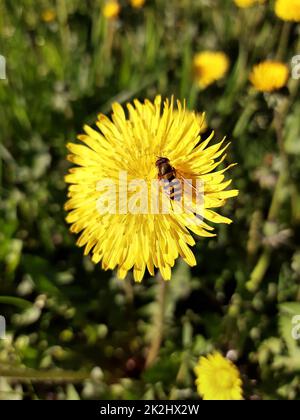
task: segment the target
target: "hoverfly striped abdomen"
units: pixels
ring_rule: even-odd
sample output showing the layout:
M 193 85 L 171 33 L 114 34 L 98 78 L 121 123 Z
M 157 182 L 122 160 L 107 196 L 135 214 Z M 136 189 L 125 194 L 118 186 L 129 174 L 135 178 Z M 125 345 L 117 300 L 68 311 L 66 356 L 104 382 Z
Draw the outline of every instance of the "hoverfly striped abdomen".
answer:
M 181 182 L 177 179 L 175 179 L 171 181 L 165 180 L 161 180 L 161 181 L 163 184 L 163 188 L 166 195 L 172 200 L 177 201 L 181 201 L 182 197 L 182 186 Z
M 168 158 L 163 157 L 159 157 L 156 162 L 156 166 L 158 169 L 158 177 L 162 184 L 165 194 L 172 200 L 176 201 L 180 201 L 182 197 L 182 187 L 181 182 L 177 179 L 176 174 L 176 170 L 172 167 Z

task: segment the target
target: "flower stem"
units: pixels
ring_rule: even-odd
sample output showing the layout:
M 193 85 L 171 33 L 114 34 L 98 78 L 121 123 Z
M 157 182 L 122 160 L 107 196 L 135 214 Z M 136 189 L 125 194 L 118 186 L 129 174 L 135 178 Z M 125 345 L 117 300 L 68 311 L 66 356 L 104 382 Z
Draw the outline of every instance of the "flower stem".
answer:
M 264 277 L 271 262 L 272 249 L 269 246 L 265 245 L 263 249 L 263 252 L 258 261 L 254 269 L 251 274 L 250 279 L 247 283 L 246 286 L 249 291 L 253 292 L 257 290 Z M 288 177 L 288 172 L 286 162 L 283 161 L 281 170 L 275 189 L 269 210 L 267 221 L 276 221 L 281 207 L 282 202 L 281 198 L 283 189 L 286 184 Z
M 90 378 L 90 373 L 83 371 L 66 371 L 58 369 L 45 371 L 41 370 L 29 369 L 31 368 L 24 369 L 7 366 L 6 368 L 3 364 L 0 368 L 0 377 L 5 377 L 17 381 L 26 381 L 49 382 L 81 382 Z
M 277 51 L 276 55 L 276 59 L 280 61 L 281 60 L 284 58 L 285 53 L 287 50 L 288 43 L 292 25 L 291 24 L 290 22 L 284 22 L 283 25 L 281 33 L 280 40 Z
M 284 120 L 289 108 L 287 104 L 285 104 L 281 111 L 275 110 L 273 125 L 275 129 L 281 161 L 281 167 L 279 175 L 270 206 L 267 218 L 267 222 L 276 221 L 278 217 L 282 202 L 282 192 L 289 178 L 288 165 L 288 158 L 285 149 L 283 133 L 284 124 Z M 262 253 L 250 276 L 250 280 L 246 284 L 246 288 L 251 292 L 255 292 L 260 285 L 268 269 L 271 262 L 272 250 L 268 245 L 264 245 Z
M 164 331 L 165 312 L 167 291 L 168 283 L 162 277 L 160 271 L 157 275 L 158 286 L 158 290 L 156 298 L 157 306 L 157 310 L 153 318 L 153 336 L 152 341 L 149 348 L 145 364 L 146 368 L 150 367 L 156 361 L 161 345 L 163 339 Z
M 265 247 L 263 252 L 260 257 L 251 274 L 250 279 L 247 283 L 246 285 L 247 289 L 251 292 L 255 292 L 258 288 L 266 273 L 271 261 L 271 249 L 266 247 Z

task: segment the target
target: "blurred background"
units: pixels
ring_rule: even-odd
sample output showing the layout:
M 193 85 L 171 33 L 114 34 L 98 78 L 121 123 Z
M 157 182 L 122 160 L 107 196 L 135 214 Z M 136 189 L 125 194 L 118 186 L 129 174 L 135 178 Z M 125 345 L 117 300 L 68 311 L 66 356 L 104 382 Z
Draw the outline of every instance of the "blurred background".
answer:
M 273 94 L 258 93 L 250 86 L 249 74 L 253 65 L 268 58 L 277 58 L 290 65 L 293 56 L 300 53 L 299 24 L 286 24 L 275 16 L 272 1 L 249 8 L 240 8 L 231 0 L 147 0 L 141 5 L 125 0 L 120 0 L 121 9 L 112 15 L 108 13 L 103 0 L 0 0 L 0 54 L 6 58 L 6 80 L 0 80 L 0 313 L 7 322 L 6 340 L 0 339 L 0 399 L 198 399 L 193 369 L 200 355 L 216 350 L 230 355 L 240 369 L 246 399 L 300 399 L 300 341 L 292 337 L 293 317 L 300 314 L 300 191 L 300 101 L 297 81 L 290 79 L 288 86 Z M 195 250 L 198 266 L 192 269 L 179 261 L 168 284 L 162 308 L 160 286 L 156 279 L 145 277 L 143 284 L 134 284 L 132 277 L 120 282 L 112 272 L 104 272 L 78 249 L 65 221 L 66 186 L 64 179 L 70 165 L 65 158 L 67 141 L 73 141 L 85 123 L 93 124 L 99 111 L 109 115 L 112 101 L 123 103 L 135 99 L 153 98 L 157 93 L 186 100 L 189 108 L 206 113 L 208 127 L 204 137 L 214 129 L 218 140 L 225 135 L 231 140 L 227 161 L 239 163 L 231 172 L 234 187 L 240 190 L 239 198 L 229 201 L 221 212 L 234 220 L 231 226 L 217 226 L 217 238 L 199 240 Z M 204 89 L 200 88 L 193 70 L 194 55 L 204 50 L 223 51 L 230 59 L 230 68 L 222 79 Z M 145 368 L 145 356 L 159 330 L 162 340 L 158 356 L 151 367 Z

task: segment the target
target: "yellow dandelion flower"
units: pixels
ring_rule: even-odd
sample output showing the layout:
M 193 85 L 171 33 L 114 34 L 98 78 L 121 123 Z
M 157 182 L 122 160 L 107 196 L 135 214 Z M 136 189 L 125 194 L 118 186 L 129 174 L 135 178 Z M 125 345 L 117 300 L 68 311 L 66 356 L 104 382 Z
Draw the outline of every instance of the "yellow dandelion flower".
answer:
M 235 365 L 229 360 L 223 357 L 220 353 L 217 352 L 206 357 L 201 357 L 195 369 L 196 379 L 196 384 L 199 395 L 205 400 L 243 400 L 242 383 L 239 371 Z
M 119 16 L 121 9 L 121 7 L 118 1 L 116 0 L 108 0 L 105 4 L 103 8 L 103 13 L 104 17 L 110 20 L 114 20 L 115 19 Z
M 56 13 L 55 11 L 51 9 L 48 9 L 43 11 L 41 17 L 44 22 L 49 23 L 53 22 L 56 18 Z
M 291 21 L 300 22 L 300 0 L 276 0 L 275 7 L 275 12 L 278 17 L 283 20 L 287 21 Z
M 191 124 L 193 124 L 196 115 L 196 122 L 198 122 L 199 129 L 199 133 L 200 135 L 206 132 L 208 128 L 207 119 L 205 113 L 196 113 L 188 110 L 186 111 L 187 115 L 188 116 L 189 116 L 191 120 Z M 174 110 L 174 116 L 177 117 L 179 113 L 177 112 L 179 111 Z
M 205 113 L 201 114 L 198 114 L 199 129 L 199 133 L 202 134 L 206 132 L 208 128 L 207 120 L 206 117 Z
M 252 84 L 258 91 L 265 92 L 272 92 L 280 89 L 285 86 L 288 80 L 289 74 L 289 69 L 287 65 L 281 62 L 269 60 L 258 64 L 254 66 L 251 73 L 249 78 Z
M 261 4 L 265 3 L 266 0 L 234 0 L 235 3 L 238 7 L 243 8 L 247 8 L 252 6 L 256 4 Z
M 208 128 L 208 126 L 207 121 L 205 113 L 195 113 L 190 111 L 190 117 L 192 121 L 194 120 L 195 116 L 199 126 L 199 133 L 200 135 L 206 132 Z
M 201 88 L 205 88 L 213 83 L 218 80 L 224 77 L 228 70 L 229 66 L 229 60 L 226 54 L 219 52 L 205 51 L 195 55 L 193 64 L 194 68 L 195 78 Z
M 130 0 L 130 3 L 133 8 L 142 8 L 144 6 L 145 2 L 145 0 Z
M 101 267 L 105 270 L 118 268 L 118 277 L 123 279 L 132 268 L 135 281 L 141 281 L 147 268 L 152 277 L 157 267 L 165 280 L 171 279 L 171 269 L 180 255 L 189 266 L 196 266 L 196 260 L 190 248 L 195 242 L 192 234 L 207 237 L 215 236 L 213 229 L 206 221 L 217 223 L 231 223 L 231 220 L 218 214 L 211 209 L 223 206 L 228 198 L 237 196 L 238 190 L 226 190 L 232 181 L 225 181 L 225 171 L 231 166 L 215 171 L 225 158 L 224 140 L 208 147 L 213 135 L 201 143 L 199 132 L 200 128 L 199 116 L 191 113 L 178 101 L 175 108 L 173 99 L 165 101 L 162 110 L 162 100 L 159 95 L 153 103 L 147 100 L 143 104 L 136 99 L 133 104 L 127 104 L 127 114 L 120 104 L 114 103 L 111 119 L 100 113 L 97 123 L 97 131 L 88 126 L 84 126 L 85 133 L 77 138 L 85 144 L 67 144 L 70 151 L 68 158 L 75 166 L 66 177 L 66 182 L 70 184 L 67 202 L 65 208 L 69 213 L 66 220 L 71 224 L 71 231 L 80 235 L 77 244 L 85 247 L 85 255 L 91 253 L 93 263 L 103 262 Z M 183 180 L 189 180 L 189 186 L 199 183 L 203 186 L 200 203 L 190 198 L 187 207 L 178 212 L 179 200 L 159 188 L 159 208 L 153 205 L 153 183 L 158 182 L 161 173 L 166 177 L 171 174 Z M 102 189 L 98 185 L 109 181 L 107 188 Z M 141 188 L 136 189 L 137 181 L 143 181 Z M 168 210 L 161 213 L 161 205 Z M 103 212 L 102 205 L 107 206 Z

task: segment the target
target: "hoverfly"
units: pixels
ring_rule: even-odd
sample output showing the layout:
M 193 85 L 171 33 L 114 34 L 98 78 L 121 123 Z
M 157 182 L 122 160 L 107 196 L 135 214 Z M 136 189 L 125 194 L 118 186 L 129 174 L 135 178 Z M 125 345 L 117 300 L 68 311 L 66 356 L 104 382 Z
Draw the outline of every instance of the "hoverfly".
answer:
M 164 190 L 165 192 L 171 200 L 180 201 L 182 197 L 182 192 L 181 194 L 182 187 L 180 182 L 177 178 L 177 173 L 175 168 L 171 166 L 169 158 L 164 157 L 158 157 L 156 162 L 156 166 L 158 170 L 158 177 L 160 181 L 166 181 L 163 184 Z
M 172 166 L 169 159 L 165 157 L 158 157 L 156 162 L 156 166 L 158 171 L 158 178 L 162 183 L 163 190 L 164 192 L 170 200 L 179 202 L 183 199 L 186 190 L 188 185 L 190 196 L 191 194 L 190 201 L 188 208 L 187 207 L 187 203 L 184 203 L 185 207 L 188 212 L 192 213 L 197 216 L 194 210 L 192 210 L 193 196 L 197 199 L 198 195 L 197 190 L 193 184 L 189 181 L 176 169 Z

